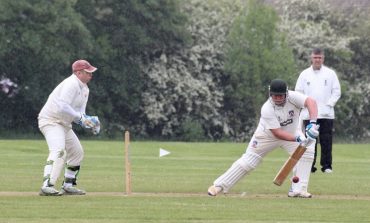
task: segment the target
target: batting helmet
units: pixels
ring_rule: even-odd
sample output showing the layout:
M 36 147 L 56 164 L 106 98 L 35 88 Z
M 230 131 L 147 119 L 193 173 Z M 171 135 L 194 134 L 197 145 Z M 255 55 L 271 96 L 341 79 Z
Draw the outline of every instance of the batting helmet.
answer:
M 272 95 L 286 95 L 288 91 L 288 87 L 285 81 L 284 81 L 280 79 L 275 79 L 271 81 L 269 88 L 269 94 Z

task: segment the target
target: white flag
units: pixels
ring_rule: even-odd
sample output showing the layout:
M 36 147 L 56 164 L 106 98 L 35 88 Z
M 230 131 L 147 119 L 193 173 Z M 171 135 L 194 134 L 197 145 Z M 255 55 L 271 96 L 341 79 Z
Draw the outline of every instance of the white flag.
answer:
M 161 148 L 159 150 L 159 157 L 162 157 L 167 155 L 171 153 L 170 152 Z

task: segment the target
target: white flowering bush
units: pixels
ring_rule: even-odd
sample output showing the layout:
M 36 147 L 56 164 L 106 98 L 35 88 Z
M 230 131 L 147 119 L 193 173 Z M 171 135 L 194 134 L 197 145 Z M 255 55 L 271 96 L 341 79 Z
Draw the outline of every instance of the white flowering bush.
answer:
M 277 0 L 275 4 L 280 14 L 281 19 L 280 28 L 281 32 L 287 33 L 289 45 L 293 48 L 299 67 L 303 69 L 305 67 L 309 64 L 310 53 L 314 47 L 320 47 L 332 51 L 349 50 L 348 45 L 354 37 L 350 35 L 344 35 L 341 29 L 336 29 L 335 24 L 329 23 L 335 15 L 333 10 L 327 1 L 323 0 Z M 344 19 L 344 14 L 342 18 L 335 17 L 337 19 Z
M 146 85 L 146 89 L 142 94 L 142 109 L 148 121 L 147 123 L 146 130 L 154 129 L 158 131 L 158 135 L 167 136 L 174 136 L 184 134 L 180 131 L 183 123 L 189 123 L 189 119 L 196 123 L 200 123 L 204 130 L 203 134 L 207 136 L 212 137 L 223 131 L 224 126 L 223 117 L 219 110 L 223 104 L 223 91 L 220 87 L 220 83 L 223 71 L 223 47 L 229 27 L 232 22 L 234 15 L 238 10 L 239 1 L 212 1 L 192 0 L 190 4 L 185 4 L 183 10 L 188 15 L 189 21 L 187 29 L 191 33 L 192 41 L 190 45 L 176 51 L 164 49 L 159 58 L 157 58 L 148 66 L 144 68 L 144 72 L 148 79 Z

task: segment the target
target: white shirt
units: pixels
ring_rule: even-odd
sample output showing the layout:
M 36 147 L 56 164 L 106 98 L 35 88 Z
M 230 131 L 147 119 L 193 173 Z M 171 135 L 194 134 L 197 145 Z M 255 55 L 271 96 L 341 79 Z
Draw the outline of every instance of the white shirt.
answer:
M 79 80 L 76 75 L 73 74 L 67 78 L 60 83 L 52 92 L 49 96 L 47 101 L 41 110 L 38 117 L 39 121 L 39 127 L 49 124 L 54 123 L 58 123 L 64 125 L 62 126 L 71 127 L 71 123 L 78 120 L 81 116 L 81 114 L 85 114 L 85 112 L 89 94 L 89 89 L 87 85 Z
M 282 106 L 278 106 L 273 102 L 271 98 L 265 102 L 261 109 L 261 117 L 257 128 L 256 133 L 263 133 L 267 134 L 272 137 L 274 137 L 270 130 L 271 129 L 277 129 L 279 128 L 292 134 L 295 134 L 299 126 L 299 119 L 300 113 L 302 109 L 307 98 L 307 96 L 295 91 L 288 91 L 288 97 L 286 103 Z
M 340 83 L 336 74 L 335 71 L 323 65 L 320 70 L 313 70 L 312 66 L 304 70 L 300 75 L 296 83 L 295 90 L 300 92 L 315 99 L 318 107 L 318 118 L 333 119 L 335 118 L 334 107 L 336 103 L 339 99 L 341 95 Z M 302 110 L 302 120 L 308 120 L 309 118 L 307 109 Z

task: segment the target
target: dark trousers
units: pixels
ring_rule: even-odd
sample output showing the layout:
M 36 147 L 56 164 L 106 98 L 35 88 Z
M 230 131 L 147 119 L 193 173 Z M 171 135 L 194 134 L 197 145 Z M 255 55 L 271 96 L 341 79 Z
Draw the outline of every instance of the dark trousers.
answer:
M 333 128 L 334 120 L 332 119 L 318 119 L 316 124 L 320 125 L 319 132 L 319 136 L 317 142 L 316 140 L 315 149 L 315 153 L 313 162 L 312 167 L 312 172 L 316 172 L 316 166 L 315 168 L 317 153 L 317 145 L 318 141 L 320 142 L 321 152 L 320 164 L 322 168 L 320 169 L 325 172 L 325 169 L 332 169 L 332 148 Z M 306 127 L 309 123 L 309 120 L 305 120 L 304 123 Z

